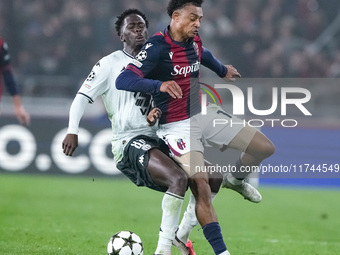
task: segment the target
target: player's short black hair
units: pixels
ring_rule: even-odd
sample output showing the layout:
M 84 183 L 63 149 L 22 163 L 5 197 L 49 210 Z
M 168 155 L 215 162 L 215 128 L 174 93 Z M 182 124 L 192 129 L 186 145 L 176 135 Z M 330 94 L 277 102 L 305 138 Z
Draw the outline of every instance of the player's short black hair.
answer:
M 173 12 L 184 7 L 185 5 L 190 4 L 195 5 L 193 6 L 201 7 L 204 0 L 170 0 L 170 1 L 167 8 L 167 12 L 170 17 L 172 17 Z
M 128 9 L 126 10 L 118 16 L 117 15 L 117 19 L 115 23 L 115 28 L 119 37 L 121 34 L 121 28 L 123 24 L 125 18 L 130 15 L 133 14 L 135 14 L 140 16 L 144 19 L 147 29 L 149 24 L 149 23 L 147 19 L 145 14 L 139 10 L 137 9 Z

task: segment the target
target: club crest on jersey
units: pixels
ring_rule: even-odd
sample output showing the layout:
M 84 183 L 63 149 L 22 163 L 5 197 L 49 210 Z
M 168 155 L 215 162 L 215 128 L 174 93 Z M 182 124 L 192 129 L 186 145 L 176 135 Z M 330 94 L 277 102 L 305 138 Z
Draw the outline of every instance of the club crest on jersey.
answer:
M 96 72 L 92 71 L 91 72 L 87 78 L 86 81 L 92 81 L 95 77 L 95 73 Z
M 146 59 L 147 57 L 147 52 L 144 50 L 140 51 L 137 55 L 136 58 L 138 61 L 142 61 Z
M 198 46 L 196 42 L 193 42 L 193 47 L 197 56 L 199 56 L 199 50 Z
M 181 139 L 181 138 L 177 140 L 177 145 L 180 150 L 184 150 L 186 148 L 186 144 L 183 139 Z

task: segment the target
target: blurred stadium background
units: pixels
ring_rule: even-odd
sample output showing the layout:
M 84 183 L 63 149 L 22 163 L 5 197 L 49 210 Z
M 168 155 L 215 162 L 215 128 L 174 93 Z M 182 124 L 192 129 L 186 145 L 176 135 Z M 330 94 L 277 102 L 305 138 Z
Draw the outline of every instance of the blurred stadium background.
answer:
M 69 159 L 63 156 L 60 147 L 67 125 L 69 107 L 76 92 L 96 61 L 113 51 L 121 48 L 121 44 L 113 28 L 116 16 L 124 10 L 132 7 L 142 9 L 150 21 L 149 36 L 162 29 L 169 23 L 169 18 L 165 13 L 167 0 L 131 0 L 127 1 L 97 0 L 59 0 L 2 0 L 0 4 L 0 35 L 8 41 L 16 78 L 21 88 L 25 106 L 32 116 L 32 123 L 30 127 L 19 126 L 13 115 L 11 99 L 5 92 L 1 102 L 0 133 L 0 172 L 96 174 L 103 175 L 115 173 L 110 147 L 110 128 L 100 101 L 88 107 L 81 125 L 84 129 L 80 133 L 81 144 L 76 157 Z M 339 126 L 340 114 L 339 108 L 340 88 L 338 79 L 340 75 L 340 2 L 335 0 L 302 0 L 294 1 L 272 0 L 206 0 L 204 4 L 204 18 L 201 29 L 201 36 L 205 45 L 224 63 L 232 63 L 240 72 L 256 89 L 256 102 L 261 106 L 270 104 L 271 100 L 270 88 L 280 81 L 272 79 L 284 78 L 287 84 L 292 77 L 297 87 L 303 79 L 302 85 L 312 91 L 312 98 L 308 106 L 314 117 L 301 120 L 302 128 L 315 129 L 312 136 L 322 136 L 318 141 L 294 133 L 289 135 L 290 140 L 283 134 L 281 129 L 268 129 L 267 135 L 276 143 L 277 149 L 276 155 L 281 163 L 288 163 L 300 156 L 299 151 L 309 148 L 302 160 L 308 161 L 316 157 L 320 158 L 320 163 L 339 163 Z M 230 107 L 231 99 L 222 93 L 223 102 L 227 102 L 226 107 Z M 263 86 L 263 78 L 272 80 L 269 86 Z M 319 157 L 320 147 L 324 152 L 325 157 Z M 279 137 L 283 138 L 286 146 L 281 146 Z M 203 67 L 202 76 L 209 75 Z M 207 150 L 208 159 L 212 154 Z M 278 159 L 272 157 L 270 163 Z M 229 162 L 234 162 L 232 155 Z M 327 130 L 333 131 L 331 136 Z

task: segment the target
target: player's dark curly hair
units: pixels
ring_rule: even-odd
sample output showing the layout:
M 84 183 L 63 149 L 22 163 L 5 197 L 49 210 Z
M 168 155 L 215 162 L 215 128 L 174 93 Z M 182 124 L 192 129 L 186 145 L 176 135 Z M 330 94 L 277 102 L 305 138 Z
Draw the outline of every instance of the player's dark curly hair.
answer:
M 135 14 L 140 16 L 144 19 L 147 29 L 149 24 L 149 23 L 147 19 L 145 14 L 137 9 L 128 9 L 126 10 L 118 16 L 117 17 L 117 21 L 115 23 L 115 28 L 119 37 L 121 34 L 121 28 L 123 24 L 125 18 L 130 15 L 133 14 Z
M 177 10 L 182 8 L 183 7 L 188 4 L 191 4 L 198 7 L 201 7 L 204 0 L 170 0 L 170 1 L 167 8 L 167 12 L 170 17 L 172 17 L 173 12 Z

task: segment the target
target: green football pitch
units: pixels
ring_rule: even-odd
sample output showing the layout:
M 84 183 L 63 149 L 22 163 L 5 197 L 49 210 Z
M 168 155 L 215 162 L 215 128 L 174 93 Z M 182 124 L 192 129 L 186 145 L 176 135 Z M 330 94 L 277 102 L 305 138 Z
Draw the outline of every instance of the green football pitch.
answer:
M 138 234 L 143 239 L 145 255 L 153 254 L 157 243 L 161 214 L 161 206 L 162 194 L 145 188 L 138 188 L 125 179 L 83 177 L 62 177 L 0 174 L 0 255 L 47 255 L 51 254 L 76 255 L 94 255 L 105 254 L 108 241 L 113 234 L 122 230 L 129 230 Z M 264 200 L 258 204 L 252 204 L 233 191 L 222 189 L 214 201 L 214 205 L 219 218 L 224 238 L 232 255 L 245 255 L 249 254 L 270 255 L 333 255 L 340 254 L 340 190 L 277 188 L 264 187 L 260 189 Z M 214 253 L 205 239 L 201 228 L 195 227 L 191 235 L 197 255 L 209 255 Z M 189 197 L 187 193 L 183 209 L 184 209 Z M 172 255 L 180 253 L 174 247 Z

